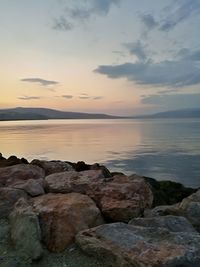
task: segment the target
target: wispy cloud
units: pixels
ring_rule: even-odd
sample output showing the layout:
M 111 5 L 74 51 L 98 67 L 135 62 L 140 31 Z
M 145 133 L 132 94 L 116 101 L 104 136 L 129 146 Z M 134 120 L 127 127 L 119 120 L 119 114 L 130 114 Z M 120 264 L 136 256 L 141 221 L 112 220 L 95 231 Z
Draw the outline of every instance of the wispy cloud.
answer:
M 42 98 L 38 96 L 21 96 L 19 97 L 18 98 L 18 99 L 23 100 L 37 100 Z
M 49 80 L 38 78 L 24 78 L 20 80 L 23 82 L 36 83 L 41 85 L 42 86 L 56 85 L 60 83 L 56 81 Z
M 189 18 L 200 13 L 200 1 L 198 0 L 178 0 L 170 6 L 166 8 L 166 13 L 165 17 L 161 20 L 159 29 L 163 31 L 168 31 L 174 28 L 175 26 Z
M 68 31 L 73 29 L 73 24 L 68 21 L 64 16 L 60 16 L 59 18 L 55 18 L 53 22 L 53 29 L 63 31 Z
M 64 1 L 65 5 L 64 11 L 61 16 L 57 19 L 55 19 L 53 25 L 53 29 L 60 30 L 68 31 L 74 28 L 75 24 L 81 22 L 89 20 L 92 16 L 104 16 L 108 14 L 110 10 L 113 5 L 117 5 L 121 0 L 88 0 L 82 1 L 78 0 L 80 1 L 74 1 L 73 4 L 66 1 Z
M 140 18 L 143 23 L 145 26 L 147 30 L 151 30 L 158 26 L 159 23 L 157 22 L 153 16 L 154 15 L 148 14 L 140 14 Z
M 90 99 L 90 96 L 79 96 L 79 99 L 83 99 L 82 100 L 86 99 Z
M 94 99 L 92 100 L 99 100 L 104 98 L 101 96 L 96 96 L 92 98 Z
M 73 95 L 62 95 L 62 97 L 68 99 L 72 99 L 73 97 Z
M 171 3 L 173 4 L 166 7 L 162 10 L 162 18 L 158 18 L 156 19 L 153 15 L 149 14 L 142 14 L 141 13 L 140 18 L 142 22 L 145 27 L 145 30 L 144 35 L 145 35 L 151 30 L 155 28 L 156 28 L 161 31 L 165 31 L 166 32 L 172 30 L 178 25 L 188 19 L 200 14 L 200 1 L 198 0 L 176 0 Z
M 124 45 L 128 50 L 131 55 L 135 55 L 138 59 L 139 61 L 143 61 L 143 62 L 147 60 L 146 46 L 141 43 L 142 42 L 138 40 L 137 42 L 127 43 L 124 44 Z

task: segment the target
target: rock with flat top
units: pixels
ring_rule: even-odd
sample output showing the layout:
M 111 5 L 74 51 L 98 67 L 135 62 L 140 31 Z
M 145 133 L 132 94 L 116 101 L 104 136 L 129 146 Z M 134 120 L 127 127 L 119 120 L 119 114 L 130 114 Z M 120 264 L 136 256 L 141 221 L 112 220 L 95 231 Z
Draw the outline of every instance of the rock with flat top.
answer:
M 172 232 L 164 228 L 156 227 L 146 227 L 129 225 L 122 223 L 113 223 L 82 231 L 76 236 L 76 241 L 83 251 L 88 254 L 96 257 L 103 258 L 112 266 L 119 267 L 187 267 L 196 267 L 200 266 L 200 235 L 195 232 Z
M 23 181 L 26 181 L 30 179 L 35 179 L 35 180 L 39 179 L 44 178 L 45 175 L 44 170 L 37 166 L 36 166 L 29 164 L 20 164 L 11 166 L 7 167 L 4 167 L 0 169 L 0 187 L 4 186 L 7 187 L 12 187 L 19 183 Z
M 137 226 L 150 227 L 158 227 L 165 228 L 172 232 L 191 232 L 195 233 L 196 231 L 194 227 L 192 225 L 185 217 L 179 216 L 168 215 L 166 216 L 160 216 L 149 218 L 135 218 L 130 221 L 129 224 Z

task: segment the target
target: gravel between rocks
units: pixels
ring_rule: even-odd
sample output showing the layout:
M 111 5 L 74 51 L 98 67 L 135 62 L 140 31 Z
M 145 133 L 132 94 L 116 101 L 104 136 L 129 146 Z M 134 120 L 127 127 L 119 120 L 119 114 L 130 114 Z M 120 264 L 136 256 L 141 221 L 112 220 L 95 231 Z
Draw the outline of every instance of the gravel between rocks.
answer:
M 86 255 L 74 244 L 61 253 L 49 253 L 46 249 L 43 258 L 39 261 L 31 263 L 29 262 L 23 262 L 18 256 L 16 251 L 14 251 L 9 241 L 9 223 L 5 220 L 1 219 L 0 222 L 0 267 L 112 267 L 104 262 L 92 257 Z

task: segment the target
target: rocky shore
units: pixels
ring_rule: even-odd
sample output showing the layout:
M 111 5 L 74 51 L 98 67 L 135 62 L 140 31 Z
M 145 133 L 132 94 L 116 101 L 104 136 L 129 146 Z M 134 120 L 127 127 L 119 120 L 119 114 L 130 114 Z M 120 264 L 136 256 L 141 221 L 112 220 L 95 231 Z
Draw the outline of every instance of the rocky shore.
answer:
M 0 266 L 7 267 L 40 266 L 54 267 L 81 266 L 145 267 L 200 267 L 200 189 L 187 188 L 178 183 L 167 181 L 157 181 L 152 178 L 139 176 L 135 174 L 128 176 L 122 173 L 112 173 L 107 168 L 96 163 L 91 165 L 81 162 L 74 163 L 66 161 L 47 161 L 35 159 L 29 163 L 26 159 L 12 156 L 7 159 L 0 154 Z

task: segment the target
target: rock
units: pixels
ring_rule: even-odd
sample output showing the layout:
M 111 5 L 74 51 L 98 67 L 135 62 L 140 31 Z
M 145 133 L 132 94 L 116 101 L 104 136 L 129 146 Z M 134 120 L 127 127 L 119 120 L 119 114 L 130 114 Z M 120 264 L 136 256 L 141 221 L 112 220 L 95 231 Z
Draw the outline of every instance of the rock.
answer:
M 153 196 L 149 185 L 145 182 L 143 178 L 136 175 L 129 176 L 122 175 L 116 176 L 109 179 L 105 179 L 101 170 L 94 171 L 90 170 L 89 171 L 75 172 L 68 172 L 55 174 L 50 175 L 45 178 L 47 185 L 47 190 L 50 192 L 59 192 L 63 193 L 76 192 L 86 194 L 92 198 L 96 203 L 101 210 L 104 215 L 108 220 L 117 221 L 123 221 L 128 222 L 131 218 L 136 217 L 142 215 L 145 208 L 151 208 L 153 200 Z
M 182 200 L 181 202 L 174 205 L 164 206 L 158 206 L 151 210 L 146 210 L 144 213 L 145 217 L 163 216 L 167 215 L 171 215 L 182 216 L 188 219 L 189 222 L 193 225 L 196 230 L 200 232 L 200 188 L 197 192 Z
M 143 177 L 151 186 L 152 191 L 154 196 L 153 207 L 163 205 L 172 205 L 181 201 L 193 193 L 196 192 L 196 189 L 184 187 L 182 184 L 176 182 L 170 181 L 158 181 L 152 178 L 147 177 Z
M 8 216 L 13 209 L 13 208 L 15 204 L 18 200 L 18 199 L 23 198 L 27 199 L 27 194 L 22 190 L 10 188 L 4 187 L 5 188 L 0 188 L 0 216 L 1 220 L 3 218 L 9 217 Z
M 168 205 L 158 206 L 152 209 L 146 209 L 144 212 L 144 217 L 148 217 L 163 216 L 170 215 L 181 216 L 181 214 L 179 210 L 178 209 L 178 204 L 174 204 L 176 205 Z
M 101 170 L 105 178 L 113 177 L 112 176 L 112 175 L 108 169 L 104 166 L 100 165 L 97 163 L 94 164 L 90 166 L 90 170 Z
M 45 180 L 48 192 L 62 193 L 66 193 L 75 192 L 86 194 L 96 185 L 101 183 L 104 178 L 104 176 L 102 170 L 98 170 L 96 171 L 92 170 L 88 170 L 86 171 L 79 172 L 73 171 L 71 171 L 53 174 L 50 175 L 45 177 Z
M 8 167 L 4 167 L 0 169 L 0 186 L 4 186 L 11 187 L 20 182 L 23 181 L 30 179 L 37 179 L 44 178 L 45 175 L 43 170 L 40 167 L 29 164 L 17 164 L 19 165 L 15 165 Z
M 76 234 L 81 230 L 96 226 L 104 223 L 99 210 L 95 204 L 88 196 L 77 193 L 63 194 L 54 194 L 50 193 L 45 195 L 37 197 L 33 199 L 33 208 L 35 212 L 39 215 L 42 232 L 43 240 L 49 250 L 54 252 L 58 252 L 62 251 L 69 245 L 73 242 Z
M 90 170 L 90 165 L 87 164 L 83 161 L 78 161 L 78 162 L 73 164 L 74 167 L 77 172 L 88 170 Z
M 34 159 L 31 163 L 32 165 L 36 165 L 45 170 L 45 175 L 49 175 L 55 173 L 63 172 L 66 171 L 71 171 L 75 169 L 68 163 L 64 161 L 54 160 L 55 161 L 50 161 Z
M 27 202 L 22 198 L 20 199 L 19 199 L 15 206 L 15 208 L 9 217 L 10 222 L 11 234 L 11 240 L 14 244 L 15 248 L 22 258 L 28 260 L 36 260 L 42 257 L 43 251 L 40 241 L 41 241 L 41 232 L 37 215 L 33 212 L 31 206 L 29 206 Z
M 76 235 L 76 241 L 83 251 L 91 255 L 102 258 L 107 259 L 111 266 L 120 267 L 164 267 L 175 267 L 179 266 L 184 267 L 196 267 L 200 266 L 200 234 L 193 232 L 171 232 L 164 228 L 135 226 L 122 223 L 113 223 L 82 231 Z
M 20 182 L 14 185 L 13 187 L 18 189 L 22 189 L 23 190 L 31 196 L 33 197 L 36 196 L 43 195 L 45 193 L 44 190 L 44 183 L 43 179 L 38 179 L 36 180 L 32 179 L 28 179 L 30 180 Z
M 200 188 L 197 192 L 182 200 L 178 207 L 180 213 L 189 220 L 196 229 L 200 232 Z
M 55 174 L 50 175 L 45 178 L 47 186 L 47 192 L 62 193 L 78 192 L 87 195 L 93 199 L 104 215 L 108 220 L 115 221 L 121 221 L 128 222 L 131 218 L 139 216 L 143 214 L 144 209 L 152 207 L 153 197 L 150 187 L 144 180 L 142 177 L 136 175 L 128 176 L 123 175 L 115 176 L 111 178 L 105 178 L 102 170 L 101 169 L 97 170 L 91 170 L 79 172 L 66 172 Z
M 118 176 L 114 176 L 110 181 L 100 184 L 102 185 L 94 190 L 93 191 L 93 196 L 91 193 L 90 195 L 95 201 L 105 217 L 109 220 L 114 221 L 119 221 L 128 222 L 131 218 L 136 217 L 143 215 L 143 210 L 152 206 L 153 199 L 153 195 L 149 186 L 142 177 L 135 175 L 129 176 L 121 175 Z
M 196 232 L 196 231 L 189 221 L 185 218 L 180 216 L 166 215 L 168 216 L 161 216 L 149 218 L 135 218 L 130 221 L 129 224 L 137 226 L 150 227 L 156 227 L 156 228 L 160 227 L 168 229 L 171 232 Z
M 7 159 L 2 156 L 2 154 L 0 154 L 0 167 L 6 167 L 18 164 L 28 164 L 28 161 L 26 159 L 22 158 L 20 159 L 15 156 L 11 156 Z

